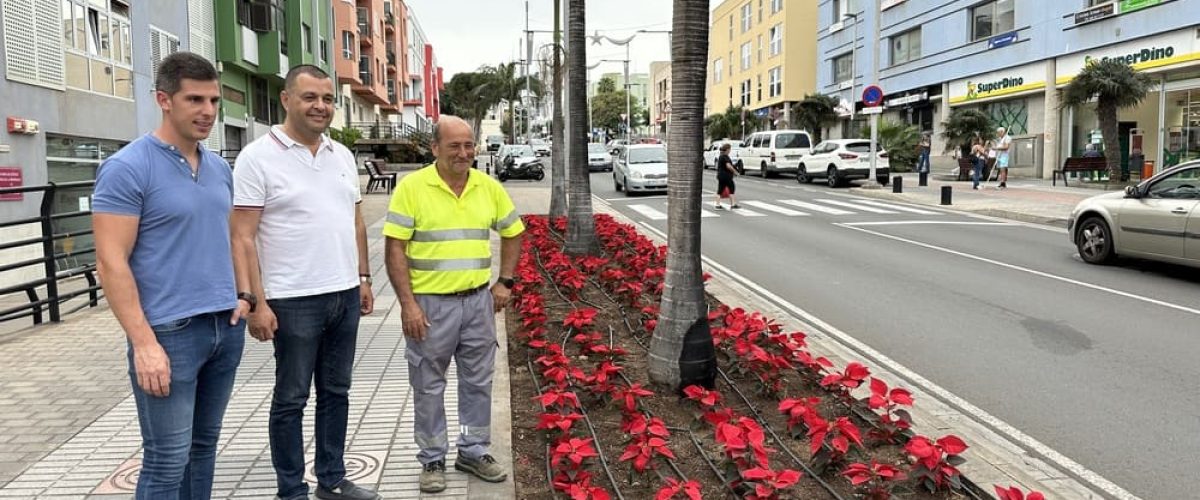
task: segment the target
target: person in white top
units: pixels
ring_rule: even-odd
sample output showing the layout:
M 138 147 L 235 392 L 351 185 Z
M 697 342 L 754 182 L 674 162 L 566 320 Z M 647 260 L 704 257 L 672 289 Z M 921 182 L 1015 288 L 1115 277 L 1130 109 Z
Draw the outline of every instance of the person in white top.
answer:
M 279 500 L 308 499 L 309 487 L 305 482 L 304 411 L 314 378 L 316 382 L 315 455 L 316 497 L 325 500 L 373 500 L 380 496 L 347 480 L 344 456 L 349 391 L 360 315 L 371 314 L 373 305 L 365 226 L 359 205 L 361 198 L 356 164 L 350 150 L 325 135 L 334 114 L 334 83 L 327 73 L 313 65 L 300 65 L 290 69 L 280 99 L 287 113 L 285 121 L 246 147 L 238 156 L 234 173 L 234 213 L 231 219 L 234 259 L 248 274 L 252 292 L 266 299 L 250 314 L 249 331 L 255 339 L 275 341 L 276 376 L 269 422 L 269 437 Z
M 992 148 L 995 153 L 995 167 L 998 172 L 998 189 L 1005 189 L 1008 175 L 1009 161 L 1010 158 L 1009 151 L 1011 143 L 1011 138 L 1004 127 L 1000 127 L 996 131 L 997 138 L 993 142 Z

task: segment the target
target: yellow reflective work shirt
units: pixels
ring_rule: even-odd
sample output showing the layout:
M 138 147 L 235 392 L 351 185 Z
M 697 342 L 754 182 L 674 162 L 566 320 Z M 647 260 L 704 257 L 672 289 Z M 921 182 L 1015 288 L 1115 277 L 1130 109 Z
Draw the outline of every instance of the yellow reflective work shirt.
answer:
M 490 282 L 492 260 L 489 230 L 496 230 L 504 239 L 519 236 L 525 228 L 508 194 L 497 181 L 475 169 L 470 169 L 467 183 L 460 197 L 456 195 L 438 173 L 435 165 L 429 165 L 401 179 L 392 196 L 383 232 L 384 236 L 407 241 L 406 253 L 413 292 L 417 294 L 443 294 L 469 290 Z

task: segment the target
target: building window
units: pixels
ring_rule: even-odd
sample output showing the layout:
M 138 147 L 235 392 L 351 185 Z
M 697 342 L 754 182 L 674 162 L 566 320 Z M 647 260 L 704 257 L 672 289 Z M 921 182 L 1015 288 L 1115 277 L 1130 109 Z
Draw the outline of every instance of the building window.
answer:
M 251 77 L 253 105 L 253 114 L 255 119 L 260 122 L 271 123 L 270 116 L 270 101 L 267 80 L 256 77 Z
M 750 42 L 745 42 L 741 47 L 741 69 L 746 70 L 750 69 L 752 62 L 752 50 Z
M 782 67 L 776 67 L 768 70 L 768 96 L 774 98 L 782 95 Z
M 763 22 L 764 10 L 764 0 L 759 0 L 758 3 L 758 21 L 760 24 Z
M 784 0 L 771 0 L 771 13 L 774 14 L 780 12 L 783 8 Z
M 845 54 L 834 59 L 833 60 L 833 64 L 834 82 L 847 82 L 852 80 L 853 66 L 852 54 Z
M 319 57 L 322 64 L 327 64 L 329 60 L 328 47 L 327 40 L 322 38 L 319 43 L 320 49 Z
M 344 59 L 351 60 L 355 59 L 355 42 L 353 33 L 349 31 L 342 31 L 342 55 Z
M 778 24 L 768 30 L 769 48 L 769 56 L 776 56 L 780 54 L 782 50 L 782 24 Z
M 763 100 L 763 93 L 762 76 L 761 74 L 757 76 L 757 88 L 756 86 L 757 94 L 757 101 L 760 102 Z
M 741 87 L 741 105 L 746 106 L 750 105 L 751 93 L 751 80 L 747 79 L 742 82 Z
M 74 88 L 131 99 L 133 95 L 132 46 L 128 5 L 118 1 L 94 0 L 62 0 L 64 55 L 67 85 Z M 153 54 L 154 68 L 158 61 L 178 49 L 178 38 L 157 30 L 152 30 L 152 47 L 157 39 L 155 32 L 166 36 L 168 46 L 162 48 L 160 53 Z
M 920 58 L 921 44 L 921 30 L 919 28 L 891 37 L 891 59 L 892 65 L 897 65 L 916 60 Z
M 741 32 L 744 33 L 750 30 L 752 23 L 752 6 L 748 1 L 742 8 L 742 19 Z
M 834 15 L 832 22 L 835 24 L 841 22 L 848 15 L 856 14 L 857 10 L 857 2 L 854 0 L 833 0 L 833 7 L 832 11 Z
M 728 59 L 730 62 L 728 75 L 732 77 L 733 73 L 734 64 L 732 63 L 733 59 L 733 54 L 731 50 L 728 55 Z
M 723 67 L 723 59 L 719 58 L 714 61 L 714 83 L 721 83 L 722 79 Z
M 311 45 L 311 28 L 306 24 L 301 24 L 301 38 L 302 36 L 301 46 L 302 52 L 306 54 L 311 53 L 312 46 Z
M 1014 0 L 996 0 L 974 7 L 971 11 L 971 20 L 972 40 L 979 40 L 1011 31 L 1015 28 L 1015 11 Z
M 734 19 L 733 15 L 730 15 L 729 20 L 729 30 L 728 28 L 729 39 L 732 40 L 734 35 Z
M 763 59 L 763 38 L 761 34 L 757 38 L 757 59 L 760 64 Z

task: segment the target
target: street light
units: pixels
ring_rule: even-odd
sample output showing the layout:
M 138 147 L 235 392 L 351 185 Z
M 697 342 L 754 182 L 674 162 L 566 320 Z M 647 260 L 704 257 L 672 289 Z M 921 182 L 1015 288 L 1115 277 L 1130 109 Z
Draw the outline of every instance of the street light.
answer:
M 638 34 L 667 34 L 670 46 L 671 30 L 637 30 L 634 34 L 623 40 L 603 35 L 597 30 L 594 35 L 588 36 L 592 41 L 594 45 L 599 45 L 602 39 L 616 45 L 624 45 L 626 50 L 626 62 L 624 72 L 624 85 L 627 96 L 626 103 L 626 118 L 625 122 L 626 134 L 626 144 L 630 143 L 630 124 L 631 112 L 629 72 L 628 63 L 630 56 L 630 44 L 635 39 Z

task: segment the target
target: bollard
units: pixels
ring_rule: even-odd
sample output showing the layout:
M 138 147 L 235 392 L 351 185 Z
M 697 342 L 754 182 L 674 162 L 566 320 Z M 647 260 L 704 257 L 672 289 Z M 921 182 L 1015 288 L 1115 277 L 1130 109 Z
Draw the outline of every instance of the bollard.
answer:
M 952 186 L 945 185 L 941 187 L 941 205 L 952 205 Z
M 893 186 L 893 193 L 903 193 L 903 176 L 893 176 L 892 180 Z
M 928 184 L 928 173 L 923 171 L 919 173 L 919 186 L 922 187 L 926 187 Z

